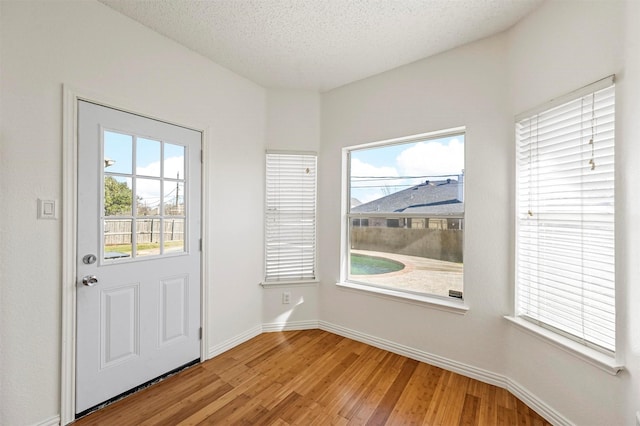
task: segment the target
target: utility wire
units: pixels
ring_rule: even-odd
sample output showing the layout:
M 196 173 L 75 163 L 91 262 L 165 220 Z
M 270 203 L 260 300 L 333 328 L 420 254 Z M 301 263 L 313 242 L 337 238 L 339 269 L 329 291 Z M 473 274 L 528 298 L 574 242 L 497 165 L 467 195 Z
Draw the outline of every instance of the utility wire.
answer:
M 412 179 L 437 178 L 444 178 L 461 175 L 459 173 L 451 173 L 453 174 L 435 175 L 408 176 L 351 176 L 351 179 L 356 179 L 360 182 L 367 180 L 389 180 Z

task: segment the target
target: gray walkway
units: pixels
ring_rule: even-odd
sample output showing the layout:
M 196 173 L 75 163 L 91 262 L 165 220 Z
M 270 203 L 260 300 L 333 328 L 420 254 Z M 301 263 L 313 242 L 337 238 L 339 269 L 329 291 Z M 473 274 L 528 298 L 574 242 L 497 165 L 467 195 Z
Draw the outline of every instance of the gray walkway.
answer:
M 403 263 L 406 267 L 400 271 L 385 274 L 367 275 L 354 275 L 352 279 L 393 288 L 403 289 L 448 297 L 449 289 L 463 291 L 463 264 L 405 255 L 390 253 L 360 250 L 352 250 L 351 253 L 387 258 Z

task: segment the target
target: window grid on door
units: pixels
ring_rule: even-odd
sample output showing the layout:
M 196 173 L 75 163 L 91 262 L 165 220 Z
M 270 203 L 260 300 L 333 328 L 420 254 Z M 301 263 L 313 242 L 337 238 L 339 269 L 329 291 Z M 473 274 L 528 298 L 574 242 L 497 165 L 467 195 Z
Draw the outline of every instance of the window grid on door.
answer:
M 124 261 L 186 252 L 187 218 L 186 151 L 186 146 L 117 131 L 103 129 L 102 134 L 103 155 L 101 160 L 103 165 L 101 206 L 102 248 L 102 258 L 104 262 Z

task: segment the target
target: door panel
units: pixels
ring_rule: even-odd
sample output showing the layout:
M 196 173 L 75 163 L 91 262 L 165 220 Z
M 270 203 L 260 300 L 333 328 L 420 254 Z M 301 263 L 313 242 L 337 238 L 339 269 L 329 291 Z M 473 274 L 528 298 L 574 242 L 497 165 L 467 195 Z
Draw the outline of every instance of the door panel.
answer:
M 100 322 L 101 348 L 102 359 L 101 368 L 106 368 L 119 362 L 123 362 L 132 357 L 139 356 L 139 315 L 139 284 L 135 284 L 103 291 L 99 290 L 101 294 L 101 303 L 100 310 L 102 317 Z
M 201 134 L 192 130 L 81 101 L 78 106 L 78 246 L 76 401 L 76 413 L 82 412 L 133 388 L 200 357 L 200 214 L 201 166 L 200 162 Z
M 188 337 L 188 289 L 188 277 L 186 276 L 167 278 L 161 282 L 161 306 L 160 324 L 161 334 L 160 345 L 169 344 L 179 339 Z

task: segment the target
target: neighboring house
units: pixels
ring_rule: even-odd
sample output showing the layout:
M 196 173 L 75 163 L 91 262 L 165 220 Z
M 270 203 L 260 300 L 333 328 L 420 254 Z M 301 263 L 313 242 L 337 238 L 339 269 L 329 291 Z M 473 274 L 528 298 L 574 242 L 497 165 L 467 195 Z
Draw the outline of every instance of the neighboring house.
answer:
M 374 217 L 358 219 L 354 219 L 353 226 L 420 228 L 443 229 L 463 229 L 464 200 L 463 193 L 463 175 L 459 175 L 458 179 L 450 179 L 435 181 L 427 181 L 409 188 L 372 201 L 352 208 L 351 213 L 403 213 L 408 214 L 415 213 L 420 217 L 410 218 L 386 218 Z M 432 215 L 435 217 L 425 217 L 425 215 Z

